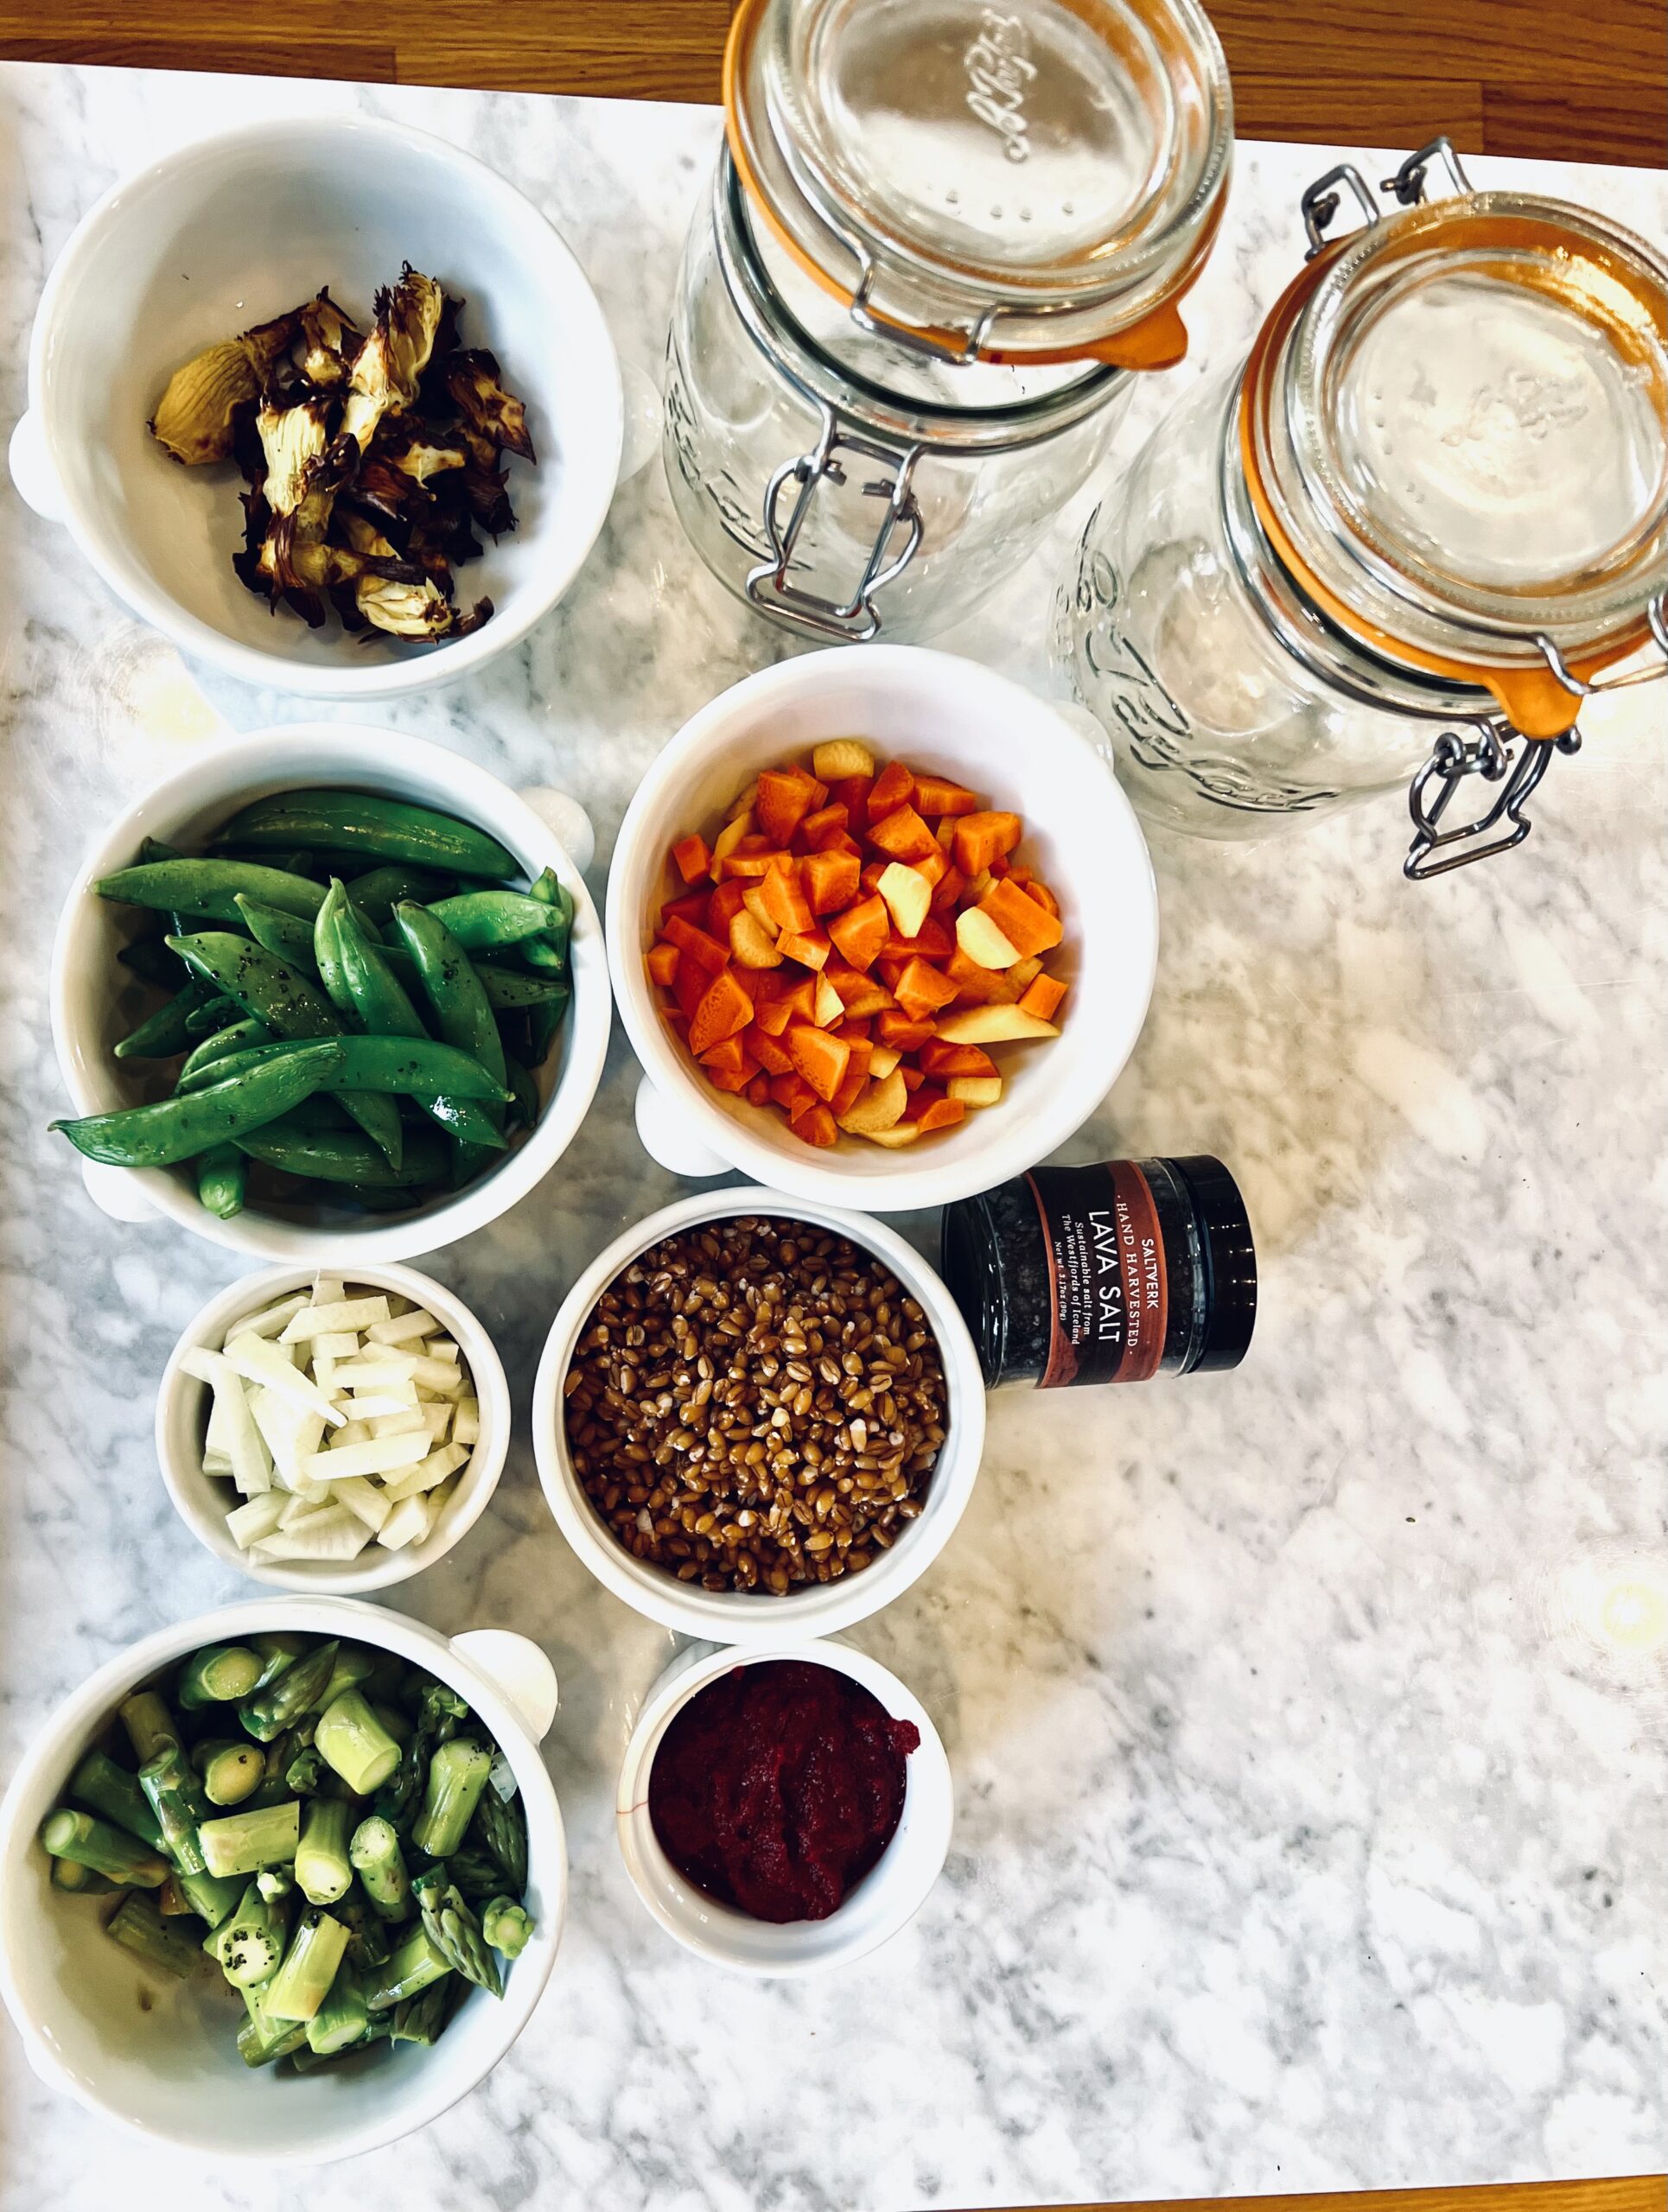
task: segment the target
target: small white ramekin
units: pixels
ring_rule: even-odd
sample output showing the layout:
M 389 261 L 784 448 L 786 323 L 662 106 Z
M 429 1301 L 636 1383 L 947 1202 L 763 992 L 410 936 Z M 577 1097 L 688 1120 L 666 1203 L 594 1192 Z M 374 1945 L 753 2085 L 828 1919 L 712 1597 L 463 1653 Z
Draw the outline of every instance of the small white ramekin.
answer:
M 534 1453 L 547 1502 L 569 1544 L 601 1583 L 640 1613 L 678 1633 L 740 1646 L 831 1634 L 871 1616 L 911 1586 L 942 1552 L 966 1507 L 978 1470 L 984 1438 L 985 1396 L 981 1370 L 969 1332 L 945 1284 L 905 1240 L 877 1221 L 777 1190 L 740 1187 L 697 1195 L 661 1210 L 631 1228 L 599 1255 L 576 1284 L 553 1320 L 536 1377 L 532 1414 Z M 939 1346 L 947 1391 L 946 1435 L 918 1519 L 863 1572 L 779 1595 L 706 1591 L 636 1558 L 620 1545 L 593 1508 L 573 1467 L 565 1434 L 563 1384 L 575 1347 L 597 1299 L 625 1267 L 659 1240 L 690 1226 L 738 1216 L 785 1217 L 839 1232 L 885 1263 L 922 1307 Z
M 309 1268 L 274 1269 L 241 1277 L 203 1307 L 180 1338 L 164 1369 L 157 1395 L 155 1431 L 158 1459 L 171 1502 L 193 1535 L 220 1560 L 259 1583 L 309 1594 L 353 1594 L 387 1588 L 413 1577 L 448 1553 L 474 1524 L 493 1497 L 505 1462 L 512 1426 L 511 1402 L 504 1370 L 493 1340 L 469 1308 L 442 1286 L 411 1268 L 385 1266 L 353 1269 L 353 1284 L 402 1296 L 435 1314 L 458 1344 L 480 1404 L 480 1436 L 428 1538 L 398 1550 L 385 1551 L 372 1541 L 354 1561 L 261 1562 L 239 1548 L 226 1528 L 226 1513 L 242 1500 L 230 1481 L 203 1473 L 202 1452 L 210 1392 L 181 1365 L 189 1351 L 221 1348 L 236 1321 L 310 1285 L 315 1271 Z
M 519 643 L 566 591 L 602 527 L 621 466 L 623 416 L 621 376 L 604 315 L 577 262 L 544 213 L 470 153 L 411 127 L 367 115 L 295 113 L 169 150 L 103 195 L 79 224 L 48 276 L 33 325 L 27 411 L 11 435 L 10 474 L 24 499 L 46 518 L 62 522 L 108 587 L 184 652 L 242 681 L 317 698 L 375 700 L 456 682 Z M 465 341 L 497 352 L 507 385 L 526 402 L 538 466 L 512 463 L 510 484 L 518 526 L 456 573 L 459 603 L 492 599 L 493 618 L 466 638 L 417 647 L 381 634 L 347 637 L 333 620 L 319 632 L 249 593 L 230 567 L 242 537 L 241 482 L 232 465 L 181 467 L 150 436 L 146 425 L 173 372 L 198 351 L 309 300 L 323 284 L 358 318 L 407 260 L 465 300 Z
M 935 1884 L 946 1856 L 953 1823 L 953 1785 L 947 1756 L 930 1716 L 899 1679 L 870 1657 L 842 1643 L 786 1637 L 743 1650 L 702 1644 L 679 1654 L 652 1689 L 628 1743 L 616 1790 L 616 1832 L 631 1880 L 649 1912 L 684 1948 L 740 1973 L 762 1978 L 805 1978 L 850 1964 L 884 1944 L 913 1918 Z M 914 1722 L 921 1744 L 907 1758 L 905 1805 L 897 1830 L 877 1864 L 826 1919 L 780 1924 L 763 1922 L 716 1900 L 679 1874 L 659 1844 L 648 1809 L 648 1782 L 654 1755 L 674 1717 L 701 1689 L 735 1667 L 786 1659 L 831 1667 L 869 1689 L 892 1718 Z
M 479 1181 L 408 1213 L 328 1221 L 264 1214 L 254 1206 L 224 1222 L 201 1205 L 187 1170 L 126 1170 L 79 1161 L 88 1192 L 103 1210 L 128 1223 L 163 1217 L 251 1259 L 336 1268 L 398 1261 L 441 1248 L 488 1224 L 526 1197 L 560 1158 L 583 1122 L 602 1076 L 611 1023 L 611 1002 L 601 924 L 577 864 L 532 806 L 488 772 L 455 753 L 404 734 L 343 723 L 306 723 L 268 730 L 195 752 L 189 764 L 129 806 L 92 847 L 60 917 L 53 949 L 49 999 L 56 1057 L 76 1115 L 97 1114 L 142 1102 L 138 1064 L 118 1062 L 111 1048 L 130 1025 L 117 1011 L 125 974 L 115 956 L 131 931 L 131 912 L 98 898 L 90 883 L 133 863 L 146 836 L 192 849 L 242 805 L 276 791 L 322 785 L 371 791 L 450 812 L 488 832 L 506 847 L 531 879 L 550 866 L 575 903 L 570 950 L 572 1001 L 539 1083 L 544 1106 L 538 1121 Z M 589 823 L 574 810 L 582 838 L 589 842 Z
M 702 709 L 665 746 L 640 782 L 616 839 L 606 900 L 608 947 L 620 1013 L 646 1078 L 638 1096 L 638 1128 L 650 1153 L 674 1173 L 712 1175 L 730 1167 L 801 1198 L 892 1212 L 933 1208 L 992 1187 L 1027 1170 L 1070 1137 L 1098 1106 L 1134 1049 L 1144 1020 L 1157 963 L 1157 896 L 1145 838 L 1105 753 L 1051 704 L 984 665 L 934 650 L 885 644 L 805 654 L 753 673 Z M 715 1090 L 668 1027 L 643 966 L 666 887 L 666 855 L 677 837 L 713 826 L 761 768 L 804 758 L 824 739 L 860 736 L 877 753 L 961 780 L 987 804 L 1022 814 L 1024 857 L 1059 895 L 1067 936 L 1048 967 L 1070 986 L 1057 1039 L 999 1050 L 1003 1098 L 906 1148 L 888 1150 L 852 1138 L 820 1151 L 795 1138 L 779 1112 Z
M 471 2090 L 511 2048 L 550 1980 L 563 1929 L 569 1884 L 563 1818 L 538 1747 L 556 1713 L 557 1683 L 547 1657 L 529 1638 L 492 1629 L 447 1637 L 403 1615 L 346 1598 L 288 1598 L 250 1600 L 157 1631 L 109 1662 L 55 1709 L 22 1760 L 0 1803 L 0 1994 L 40 2078 L 95 2113 L 183 2152 L 256 2168 L 319 2164 L 376 2150 L 427 2125 Z M 239 2016 L 226 1993 L 144 1976 L 131 1957 L 104 1936 L 96 1903 L 53 1891 L 37 1833 L 78 1760 L 125 1696 L 198 1647 L 280 1630 L 341 1637 L 392 1651 L 431 1672 L 465 1698 L 500 1745 L 515 1775 L 528 1826 L 532 1941 L 506 1974 L 502 2000 L 474 1993 L 433 2047 L 381 2045 L 347 2075 L 326 2070 L 281 2082 L 242 2063 L 234 2038 Z M 151 1997 L 148 2007 L 135 2001 L 141 1981 Z

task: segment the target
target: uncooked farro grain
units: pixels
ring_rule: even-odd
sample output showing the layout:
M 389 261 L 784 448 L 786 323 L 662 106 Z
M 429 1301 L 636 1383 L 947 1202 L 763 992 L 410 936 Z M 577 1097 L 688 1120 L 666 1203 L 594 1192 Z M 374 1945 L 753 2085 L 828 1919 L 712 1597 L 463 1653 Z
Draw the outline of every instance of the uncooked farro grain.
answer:
M 564 1382 L 564 1419 L 571 1460 L 595 1512 L 632 1555 L 707 1589 L 777 1594 L 864 1570 L 917 1517 L 946 1432 L 946 1390 L 939 1349 L 920 1306 L 875 1256 L 834 1232 L 791 1220 L 738 1216 L 698 1225 L 660 1242 L 630 1264 L 605 1291 L 583 1330 Z

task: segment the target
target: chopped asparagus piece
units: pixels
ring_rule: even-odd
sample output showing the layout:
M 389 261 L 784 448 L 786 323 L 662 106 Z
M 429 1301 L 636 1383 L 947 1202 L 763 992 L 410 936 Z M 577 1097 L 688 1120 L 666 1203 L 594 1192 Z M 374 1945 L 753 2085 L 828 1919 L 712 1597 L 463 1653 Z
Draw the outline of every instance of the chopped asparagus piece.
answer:
M 161 1847 L 162 1828 L 134 1774 L 98 1750 L 86 1752 L 70 1777 L 67 1795 L 85 1809 L 124 1829 L 153 1848 Z
M 216 1740 L 197 1746 L 192 1756 L 201 1775 L 205 1796 L 213 1806 L 231 1807 L 243 1804 L 259 1786 L 264 1777 L 264 1759 L 259 1749 L 251 1743 Z
M 343 1960 L 326 1999 L 306 2026 L 307 2041 L 314 2055 L 329 2056 L 347 2050 L 363 2040 L 371 2021 L 360 1979 L 351 1963 Z
M 334 1699 L 320 1716 L 315 1734 L 316 1750 L 357 1796 L 372 1796 L 390 1778 L 400 1762 L 400 1746 L 383 1726 L 359 1688 L 348 1688 Z
M 41 1829 L 41 1841 L 50 1856 L 70 1859 L 124 1886 L 159 1890 L 171 1872 L 167 1859 L 131 1836 L 87 1814 L 61 1808 L 50 1815 Z
M 331 1905 L 346 1894 L 353 1878 L 347 1850 L 350 1812 L 345 1802 L 315 1799 L 307 1808 L 294 1863 L 296 1881 L 309 1902 L 316 1905 Z
M 481 1744 L 471 1738 L 458 1738 L 442 1745 L 430 1761 L 423 1808 L 412 1827 L 411 1840 L 416 1848 L 436 1859 L 443 1859 L 460 1845 L 480 1800 L 492 1764 L 492 1756 Z
M 183 1979 L 195 1971 L 198 1959 L 197 1947 L 167 1924 L 152 1900 L 131 1891 L 123 1900 L 105 1928 L 108 1936 L 146 1965 Z
M 235 1813 L 202 1822 L 198 1834 L 208 1872 L 217 1875 L 251 1875 L 270 1866 L 290 1866 L 295 1859 L 300 1835 L 300 1802 L 291 1798 L 280 1804 L 259 1808 L 242 1808 Z
M 316 1908 L 303 1914 L 281 1967 L 262 1990 L 262 2004 L 271 2018 L 306 2022 L 315 2017 L 328 1993 L 347 1947 L 348 1931 L 345 1924 Z
M 195 1653 L 183 1667 L 175 1689 L 178 1703 L 186 1712 L 200 1709 L 207 1705 L 237 1701 L 250 1694 L 264 1672 L 261 1656 L 245 1646 L 209 1646 Z
M 264 1688 L 258 1688 L 239 1707 L 239 1717 L 246 1731 L 259 1742 L 269 1742 L 308 1711 L 329 1682 L 340 1647 L 337 1641 L 332 1640 L 295 1659 Z
M 398 1833 L 389 1821 L 373 1815 L 360 1824 L 350 1842 L 349 1857 L 372 1906 L 384 1918 L 393 1922 L 406 1917 L 410 1909 L 410 1880 Z
M 179 1730 L 163 1699 L 153 1689 L 136 1691 L 118 1708 L 137 1758 L 143 1764 L 167 1743 L 179 1743 Z
M 482 1910 L 481 1925 L 484 1940 L 512 1961 L 519 1956 L 533 1932 L 533 1921 L 522 1905 L 508 1897 L 501 1897 L 488 1903 Z
M 434 1945 L 425 1929 L 418 1926 L 399 1946 L 373 1979 L 366 1993 L 368 2005 L 372 2012 L 390 2008 L 419 1993 L 451 1971 L 449 1961 Z
M 203 1872 L 206 1864 L 198 1833 L 199 1824 L 207 1811 L 207 1801 L 183 1751 L 177 1743 L 165 1745 L 141 1767 L 138 1778 L 142 1788 L 155 1813 L 162 1831 L 163 1848 L 178 1871 L 186 1873 Z

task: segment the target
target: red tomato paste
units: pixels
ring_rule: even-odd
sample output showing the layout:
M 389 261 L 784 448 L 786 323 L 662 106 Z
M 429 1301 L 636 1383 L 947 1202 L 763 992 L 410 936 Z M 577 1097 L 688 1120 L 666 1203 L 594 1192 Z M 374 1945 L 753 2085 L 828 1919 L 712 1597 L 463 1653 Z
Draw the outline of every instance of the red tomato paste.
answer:
M 892 1719 L 871 1693 L 844 1674 L 808 1662 L 779 1661 L 738 1667 L 703 1688 L 672 1720 L 655 1755 L 649 1778 L 648 1808 L 659 1844 L 681 1874 L 716 1898 L 763 1921 L 780 1923 L 827 1917 L 877 1862 L 898 1827 L 906 1793 L 906 1757 L 920 1744 L 914 1724 Z

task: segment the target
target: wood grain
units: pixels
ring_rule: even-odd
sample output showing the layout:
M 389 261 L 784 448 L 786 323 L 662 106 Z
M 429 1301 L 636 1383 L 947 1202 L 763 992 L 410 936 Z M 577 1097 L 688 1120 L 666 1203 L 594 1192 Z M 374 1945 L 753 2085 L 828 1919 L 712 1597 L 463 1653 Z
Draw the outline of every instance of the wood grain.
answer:
M 1668 2212 L 1668 2177 L 1658 2177 L 1558 2181 L 1542 2183 L 1486 2185 L 1465 2189 L 1429 2189 L 1180 2200 L 1135 2200 L 1117 2207 L 1089 2204 L 1059 2208 L 1057 2212 Z M 1028 2212 L 1028 2208 L 1012 2207 L 1006 2212 Z
M 1668 166 L 1668 66 L 1659 0 L 1206 0 L 1234 73 L 1241 133 L 1321 143 L 1417 143 L 1445 129 L 1464 150 Z M 350 0 L 288 0 L 282 8 L 258 9 L 241 0 L 0 0 L 0 56 L 697 101 L 716 101 L 730 0 L 527 0 L 521 6 L 481 6 L 477 0 L 425 0 L 410 10 L 367 11 Z

